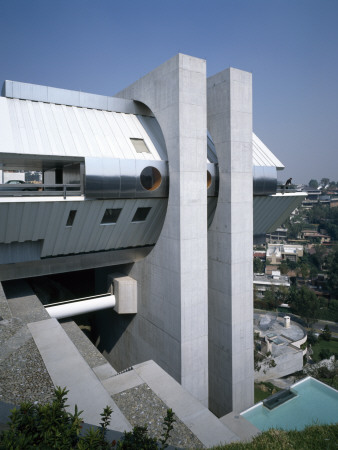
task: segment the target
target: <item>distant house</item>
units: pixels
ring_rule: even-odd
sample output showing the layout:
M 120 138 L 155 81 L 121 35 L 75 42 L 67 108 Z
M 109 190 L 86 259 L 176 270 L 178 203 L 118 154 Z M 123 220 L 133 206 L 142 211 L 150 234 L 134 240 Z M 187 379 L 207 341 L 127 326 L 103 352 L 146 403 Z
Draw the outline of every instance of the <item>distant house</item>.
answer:
M 303 230 L 301 234 L 303 239 L 305 239 L 309 241 L 314 241 L 322 243 L 327 243 L 331 241 L 331 239 L 329 235 L 320 233 L 315 230 L 311 230 L 305 229 L 307 230 Z
M 337 207 L 338 207 L 338 197 L 334 197 L 336 198 L 331 198 L 330 204 L 330 208 Z
M 288 229 L 286 228 L 277 228 L 274 232 L 268 233 L 266 236 L 267 242 L 274 243 L 285 242 L 287 239 L 287 235 Z
M 273 244 L 268 244 L 266 255 L 266 260 L 271 264 L 279 264 L 283 261 L 289 260 L 297 262 L 299 258 L 303 256 L 303 245 Z
M 254 274 L 253 283 L 256 294 L 258 298 L 263 298 L 266 291 L 283 286 L 288 288 L 290 285 L 289 277 L 284 275 L 280 275 L 280 271 L 272 271 L 272 275 L 260 274 Z
M 255 251 L 253 252 L 253 256 L 254 258 L 258 258 L 263 262 L 265 262 L 266 258 L 266 251 L 261 251 L 261 250 L 259 251 Z

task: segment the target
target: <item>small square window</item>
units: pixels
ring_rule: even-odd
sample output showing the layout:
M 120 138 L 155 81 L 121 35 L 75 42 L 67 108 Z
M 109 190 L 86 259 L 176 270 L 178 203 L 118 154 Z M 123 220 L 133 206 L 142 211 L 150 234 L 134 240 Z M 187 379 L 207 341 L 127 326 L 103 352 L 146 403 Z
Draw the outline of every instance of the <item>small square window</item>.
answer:
M 151 209 L 151 207 L 141 207 L 137 209 L 132 220 L 132 222 L 138 222 L 145 221 Z
M 77 211 L 75 210 L 71 210 L 69 213 L 68 218 L 66 223 L 66 227 L 72 227 L 73 225 L 73 224 L 76 214 Z
M 118 209 L 106 209 L 106 210 L 103 217 L 101 221 L 101 224 L 112 224 L 116 223 L 118 219 L 122 209 L 120 208 Z
M 134 138 L 130 138 L 131 142 L 132 142 L 135 149 L 137 153 L 150 153 L 150 152 L 146 144 L 143 139 Z

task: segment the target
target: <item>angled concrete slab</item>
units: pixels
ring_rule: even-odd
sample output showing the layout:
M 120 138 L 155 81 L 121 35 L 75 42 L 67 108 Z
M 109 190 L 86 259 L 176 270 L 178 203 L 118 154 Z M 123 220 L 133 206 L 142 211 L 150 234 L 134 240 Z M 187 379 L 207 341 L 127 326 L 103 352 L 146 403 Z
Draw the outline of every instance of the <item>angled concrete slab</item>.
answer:
M 131 430 L 131 425 L 124 417 L 115 403 L 104 388 L 99 380 L 80 354 L 61 326 L 56 319 L 50 319 L 28 324 L 30 330 L 48 371 L 55 386 L 65 387 L 69 390 L 67 403 L 69 404 L 68 410 L 73 411 L 76 404 L 80 410 L 83 410 L 82 416 L 85 422 L 95 425 L 99 425 L 101 419 L 100 416 L 105 406 L 109 405 L 113 410 L 110 427 L 118 431 Z
M 101 381 L 105 380 L 117 374 L 116 370 L 108 363 L 105 363 L 105 364 L 98 366 L 97 366 L 92 369 L 96 375 L 99 379 Z
M 147 362 L 133 366 L 134 370 L 138 375 L 166 405 L 172 409 L 176 415 L 195 435 L 207 448 L 222 443 L 227 443 L 239 441 L 239 437 L 228 427 L 224 424 L 200 402 L 187 391 L 153 361 L 147 361 Z

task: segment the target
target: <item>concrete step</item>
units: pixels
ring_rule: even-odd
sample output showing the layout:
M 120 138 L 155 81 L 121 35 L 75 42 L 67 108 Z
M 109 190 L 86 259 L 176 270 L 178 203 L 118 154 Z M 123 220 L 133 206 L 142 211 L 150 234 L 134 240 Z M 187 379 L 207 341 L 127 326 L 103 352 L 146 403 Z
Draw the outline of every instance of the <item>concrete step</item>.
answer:
M 117 371 L 108 363 L 106 363 L 95 367 L 92 369 L 100 381 L 102 382 L 116 375 L 117 373 Z
M 73 412 L 76 404 L 80 410 L 83 410 L 82 416 L 85 422 L 94 425 L 99 425 L 101 418 L 100 416 L 105 406 L 109 405 L 113 410 L 111 418 L 111 426 L 114 430 L 122 432 L 131 430 L 131 426 L 103 386 L 94 372 L 86 362 L 59 323 L 56 319 L 48 319 L 39 322 L 29 323 L 28 327 L 40 352 L 46 367 L 55 386 L 65 387 L 69 390 L 67 404 L 69 405 L 68 410 Z

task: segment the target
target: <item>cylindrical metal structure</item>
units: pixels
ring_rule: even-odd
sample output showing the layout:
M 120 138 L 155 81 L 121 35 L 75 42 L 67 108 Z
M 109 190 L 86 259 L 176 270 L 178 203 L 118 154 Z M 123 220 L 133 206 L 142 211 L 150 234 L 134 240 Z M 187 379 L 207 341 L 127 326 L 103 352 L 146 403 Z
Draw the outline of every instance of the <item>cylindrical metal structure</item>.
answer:
M 46 306 L 46 310 L 52 318 L 61 319 L 77 315 L 91 312 L 114 307 L 116 303 L 114 295 L 107 295 L 105 296 L 93 297 L 85 299 L 81 299 L 73 300 L 68 301 L 57 304 Z

